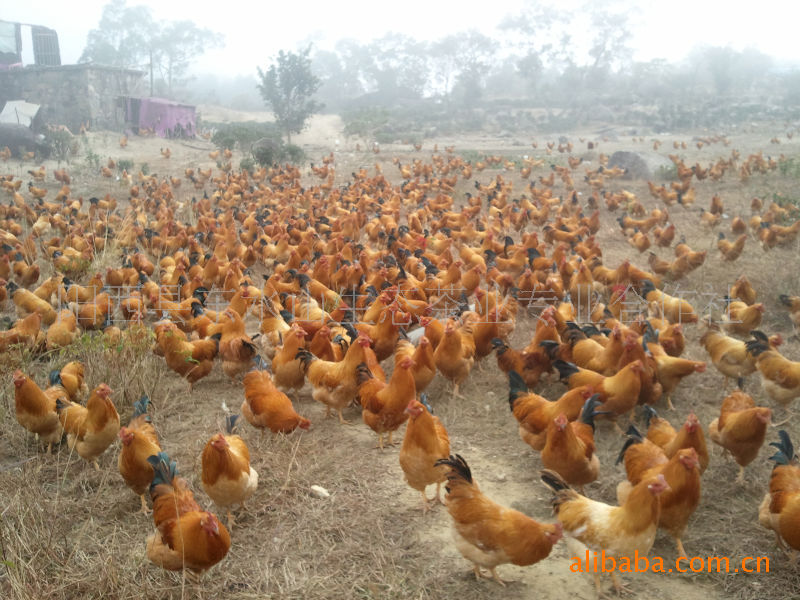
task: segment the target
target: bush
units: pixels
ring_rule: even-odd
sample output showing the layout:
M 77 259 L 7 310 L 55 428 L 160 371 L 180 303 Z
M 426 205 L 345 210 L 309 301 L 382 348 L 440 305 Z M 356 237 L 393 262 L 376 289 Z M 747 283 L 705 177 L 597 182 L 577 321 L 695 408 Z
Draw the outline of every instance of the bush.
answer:
M 124 170 L 129 172 L 133 169 L 134 165 L 134 161 L 127 159 L 121 159 L 117 161 L 117 170 L 121 172 Z
M 48 146 L 53 157 L 57 160 L 59 164 L 63 161 L 69 162 L 69 158 L 74 152 L 75 145 L 73 137 L 69 132 L 63 129 L 52 129 L 47 132 L 45 138 L 45 144 Z
M 245 150 L 251 147 L 257 141 L 262 138 L 269 137 L 281 137 L 277 127 L 274 123 L 260 122 L 251 121 L 249 122 L 242 122 L 222 124 L 223 123 L 214 124 L 215 132 L 211 139 L 212 143 L 220 149 L 227 149 L 234 150 L 237 146 L 241 150 Z
M 262 166 L 269 166 L 286 161 L 297 164 L 304 160 L 305 156 L 304 151 L 298 146 L 291 144 L 285 144 L 280 137 L 265 137 L 255 142 L 251 148 L 251 154 L 256 163 Z
M 297 164 L 303 161 L 305 157 L 305 153 L 299 146 L 292 144 L 288 144 L 283 147 L 283 156 L 280 160 L 287 160 L 293 163 Z
M 245 157 L 240 161 L 239 168 L 243 171 L 247 171 L 252 174 L 255 168 L 255 160 L 251 157 Z

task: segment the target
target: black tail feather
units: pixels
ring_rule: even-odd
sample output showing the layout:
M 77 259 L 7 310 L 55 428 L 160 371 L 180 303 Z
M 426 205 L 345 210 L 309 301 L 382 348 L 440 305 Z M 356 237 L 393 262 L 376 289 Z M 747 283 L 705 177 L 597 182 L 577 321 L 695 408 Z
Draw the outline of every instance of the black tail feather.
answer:
M 513 410 L 514 404 L 517 398 L 528 393 L 527 385 L 521 375 L 512 369 L 508 374 L 509 380 L 509 394 L 508 399 L 511 410 Z
M 556 359 L 558 360 L 553 361 L 552 366 L 558 370 L 560 380 L 567 380 L 573 375 L 579 372 L 579 368 L 574 364 L 560 359 Z
M 470 483 L 472 483 L 471 471 L 467 463 L 460 455 L 456 454 L 457 455 L 450 455 L 448 459 L 440 459 L 436 461 L 435 466 L 446 465 L 450 467 L 451 469 L 447 476 L 449 482 L 452 479 L 460 478 Z

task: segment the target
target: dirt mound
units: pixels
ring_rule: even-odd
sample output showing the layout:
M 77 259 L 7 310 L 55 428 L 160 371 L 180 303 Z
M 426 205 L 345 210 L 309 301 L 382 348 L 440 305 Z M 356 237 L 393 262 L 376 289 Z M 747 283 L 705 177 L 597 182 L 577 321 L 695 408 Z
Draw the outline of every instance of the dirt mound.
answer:
M 624 179 L 650 179 L 661 168 L 670 168 L 671 162 L 664 157 L 654 153 L 649 153 L 637 151 L 617 151 L 610 157 L 608 166 L 611 168 L 618 166 L 626 169 Z

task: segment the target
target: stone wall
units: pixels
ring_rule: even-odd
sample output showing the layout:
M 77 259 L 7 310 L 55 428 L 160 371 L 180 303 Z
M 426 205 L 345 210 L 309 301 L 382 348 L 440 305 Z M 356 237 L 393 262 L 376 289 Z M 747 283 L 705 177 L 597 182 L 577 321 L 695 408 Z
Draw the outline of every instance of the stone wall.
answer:
M 76 134 L 82 123 L 89 123 L 90 128 L 121 129 L 124 125 L 124 111 L 118 100 L 119 96 L 141 95 L 144 91 L 144 72 L 93 65 L 67 65 L 58 67 L 29 67 L 0 72 L 0 106 L 8 100 L 21 100 L 42 105 L 39 123 L 65 125 Z

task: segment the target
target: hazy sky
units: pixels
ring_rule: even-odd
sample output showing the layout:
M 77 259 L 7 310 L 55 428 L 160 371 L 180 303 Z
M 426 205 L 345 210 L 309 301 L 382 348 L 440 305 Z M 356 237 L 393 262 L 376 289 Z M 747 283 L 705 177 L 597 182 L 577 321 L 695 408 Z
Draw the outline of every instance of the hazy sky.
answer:
M 391 31 L 398 31 L 419 39 L 436 39 L 455 32 L 475 27 L 489 35 L 505 14 L 519 14 L 524 0 L 506 0 L 498 5 L 488 1 L 414 0 L 391 2 L 370 0 L 257 2 L 236 0 L 215 3 L 184 0 L 128 0 L 128 6 L 143 4 L 151 7 L 154 17 L 167 20 L 192 19 L 200 26 L 218 31 L 225 36 L 226 47 L 203 55 L 194 71 L 233 75 L 254 74 L 257 65 L 264 67 L 279 49 L 294 49 L 303 41 L 322 38 L 318 45 L 325 48 L 338 39 L 347 38 L 368 41 Z M 631 43 L 637 60 L 664 58 L 671 61 L 680 60 L 694 45 L 729 45 L 738 50 L 753 47 L 777 58 L 800 63 L 800 45 L 795 41 L 800 5 L 794 0 L 763 0 L 756 3 L 737 0 L 671 0 L 667 2 L 648 1 L 630 2 L 636 9 Z M 97 26 L 105 0 L 81 0 L 77 3 L 58 0 L 35 0 L 13 3 L 8 0 L 3 8 L 1 19 L 48 26 L 58 31 L 63 64 L 75 63 L 85 45 L 87 32 Z M 584 39 L 590 34 L 574 31 L 573 38 Z

